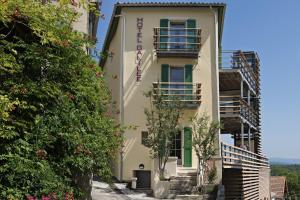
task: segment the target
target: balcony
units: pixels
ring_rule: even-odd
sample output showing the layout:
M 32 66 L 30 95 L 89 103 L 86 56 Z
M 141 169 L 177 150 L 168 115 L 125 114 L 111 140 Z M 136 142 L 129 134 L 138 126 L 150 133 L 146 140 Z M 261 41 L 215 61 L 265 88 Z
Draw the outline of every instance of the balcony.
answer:
M 242 78 L 246 81 L 252 90 L 254 92 L 258 95 L 260 91 L 260 82 L 259 75 L 260 71 L 259 66 L 259 59 L 256 53 L 252 52 L 234 51 L 223 51 L 220 56 L 219 66 L 220 70 L 220 89 L 223 90 L 236 89 L 236 87 L 239 87 L 240 81 Z
M 222 182 L 225 187 L 225 194 L 226 198 L 231 199 L 264 199 L 263 196 L 268 196 L 269 186 L 269 181 L 270 169 L 268 159 L 262 155 L 251 152 L 238 147 L 222 143 L 221 145 L 223 169 L 222 178 Z
M 154 48 L 157 54 L 157 57 L 172 57 L 197 58 L 200 50 L 201 44 L 201 29 L 197 28 L 169 28 L 159 27 L 154 29 Z
M 201 84 L 199 83 L 190 83 L 182 82 L 184 83 L 178 82 L 154 82 L 153 84 L 153 88 L 154 100 L 156 95 L 160 94 L 164 96 L 164 101 L 178 101 L 186 108 L 196 108 L 200 105 L 201 101 Z
M 259 154 L 254 153 L 250 151 L 234 146 L 229 145 L 224 143 L 222 143 L 222 151 L 223 167 L 226 168 L 234 168 L 251 167 L 255 168 L 264 167 L 269 167 L 268 159 L 265 157 Z
M 246 120 L 256 128 L 259 124 L 259 116 L 252 106 L 251 106 L 243 99 L 238 95 L 234 96 L 220 96 L 220 112 L 221 118 L 232 118 L 237 117 L 235 118 L 241 117 Z

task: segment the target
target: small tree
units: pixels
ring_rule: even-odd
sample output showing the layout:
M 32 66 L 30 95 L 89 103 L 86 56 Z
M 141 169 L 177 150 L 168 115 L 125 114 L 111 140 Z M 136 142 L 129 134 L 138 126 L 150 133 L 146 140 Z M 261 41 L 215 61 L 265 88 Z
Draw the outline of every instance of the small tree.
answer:
M 196 116 L 191 119 L 192 123 L 192 128 L 193 140 L 192 144 L 195 151 L 198 159 L 197 178 L 197 186 L 199 189 L 203 189 L 205 185 L 204 178 L 204 177 L 208 176 L 209 172 L 208 166 L 207 165 L 209 160 L 215 155 L 216 151 L 216 147 L 215 142 L 218 131 L 221 127 L 220 123 L 217 121 L 210 121 L 209 116 L 208 118 L 207 114 L 203 114 L 201 117 Z
M 150 91 L 144 95 L 149 98 L 151 104 L 150 109 L 145 108 L 145 114 L 147 118 L 147 122 L 146 125 L 148 129 L 148 138 L 146 139 L 147 145 L 151 149 L 151 153 L 154 158 L 158 158 L 158 162 L 159 174 L 161 180 L 165 180 L 164 174 L 165 168 L 170 152 L 171 146 L 171 142 L 175 135 L 178 130 L 178 124 L 181 113 L 181 109 L 180 102 L 176 99 L 172 99 L 160 90 L 155 90 L 154 92 Z

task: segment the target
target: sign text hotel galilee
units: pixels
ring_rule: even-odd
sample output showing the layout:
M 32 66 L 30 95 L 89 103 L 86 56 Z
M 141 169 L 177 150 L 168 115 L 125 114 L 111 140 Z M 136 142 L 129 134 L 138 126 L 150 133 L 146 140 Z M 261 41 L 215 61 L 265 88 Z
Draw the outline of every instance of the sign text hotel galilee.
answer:
M 143 48 L 142 39 L 142 34 L 143 22 L 143 18 L 137 18 L 137 31 L 136 38 L 137 36 L 136 45 L 136 81 L 139 82 L 141 81 L 142 70 L 141 69 L 143 53 L 142 52 Z

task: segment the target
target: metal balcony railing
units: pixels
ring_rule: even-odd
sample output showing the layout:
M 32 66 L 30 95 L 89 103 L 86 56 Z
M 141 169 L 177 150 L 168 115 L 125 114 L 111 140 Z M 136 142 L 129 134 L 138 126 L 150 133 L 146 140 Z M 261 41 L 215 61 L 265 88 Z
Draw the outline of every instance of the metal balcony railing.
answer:
M 220 69 L 226 70 L 230 70 L 234 69 L 239 70 L 249 84 L 252 89 L 258 94 L 259 94 L 260 88 L 260 80 L 259 75 L 260 71 L 259 66 L 259 59 L 257 55 L 253 52 L 231 51 L 223 51 L 220 55 L 219 61 L 219 65 Z
M 258 154 L 252 152 L 238 147 L 229 145 L 221 142 L 223 166 L 232 167 L 253 167 L 257 168 L 264 167 L 269 167 L 269 162 L 267 158 L 265 156 Z
M 165 57 L 169 56 L 186 57 L 198 57 L 198 54 L 200 50 L 201 44 L 201 29 L 197 28 L 172 28 L 156 27 L 158 28 L 154 28 L 154 47 L 156 52 L 158 56 Z
M 154 100 L 156 95 L 160 94 L 164 96 L 164 101 L 172 101 L 177 100 L 183 103 L 183 105 L 188 107 L 191 106 L 199 106 L 201 102 L 201 84 L 197 83 L 175 82 L 154 82 L 153 84 L 153 88 Z
M 248 105 L 248 103 L 243 99 L 239 96 L 238 95 L 236 96 L 220 96 L 220 112 L 221 116 L 225 117 L 228 116 L 232 116 L 239 115 L 250 122 L 252 125 L 257 127 L 259 124 L 259 117 L 258 112 L 253 109 L 252 106 Z

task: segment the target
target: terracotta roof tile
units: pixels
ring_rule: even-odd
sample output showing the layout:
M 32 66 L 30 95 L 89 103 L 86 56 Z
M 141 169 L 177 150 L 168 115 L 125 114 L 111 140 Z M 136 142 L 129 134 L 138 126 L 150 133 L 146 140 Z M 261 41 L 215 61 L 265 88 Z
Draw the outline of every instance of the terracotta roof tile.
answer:
M 279 198 L 284 198 L 285 194 L 286 181 L 286 177 L 284 176 L 271 176 L 271 192 L 275 195 L 272 197 Z
M 116 5 L 129 6 L 181 6 L 179 7 L 186 6 L 224 6 L 227 4 L 223 3 L 215 2 L 211 3 L 199 2 L 125 2 L 120 1 L 116 3 L 118 4 Z

